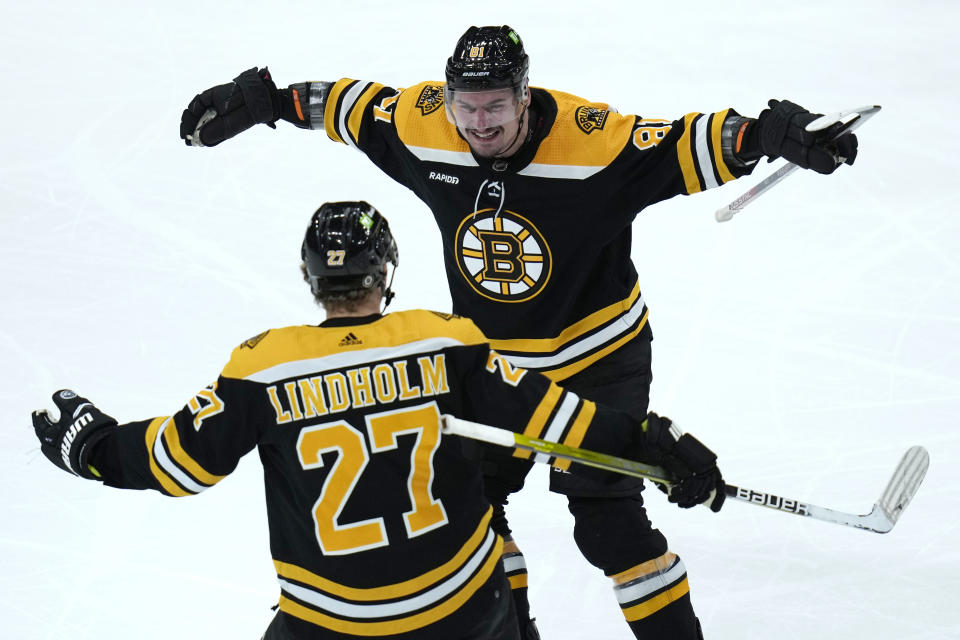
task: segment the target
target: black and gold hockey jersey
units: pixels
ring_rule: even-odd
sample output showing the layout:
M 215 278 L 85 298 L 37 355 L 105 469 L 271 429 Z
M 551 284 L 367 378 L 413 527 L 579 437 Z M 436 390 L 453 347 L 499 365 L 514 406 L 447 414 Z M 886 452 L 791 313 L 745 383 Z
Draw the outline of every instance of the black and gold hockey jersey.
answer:
M 540 375 L 515 367 L 492 349 L 471 320 L 426 311 L 408 311 L 359 319 L 333 319 L 320 326 L 298 326 L 267 331 L 238 346 L 215 383 L 202 390 L 174 415 L 123 425 L 95 449 L 91 462 L 109 486 L 156 490 L 171 496 L 192 496 L 217 483 L 233 470 L 242 456 L 257 447 L 263 465 L 272 554 L 281 588 L 280 608 L 286 614 L 315 625 L 317 638 L 337 635 L 378 636 L 408 632 L 429 634 L 430 626 L 454 614 L 490 577 L 500 561 L 502 542 L 490 527 L 492 510 L 483 497 L 478 466 L 465 457 L 458 438 L 440 436 L 440 415 L 447 413 L 574 445 L 623 454 L 636 424 L 627 417 L 579 398 Z
M 711 114 L 691 113 L 674 122 L 619 114 L 608 105 L 552 90 L 532 88 L 533 138 L 509 159 L 486 159 L 475 156 L 445 114 L 442 83 L 425 82 L 400 91 L 368 81 L 342 79 L 331 85 L 322 118 L 328 137 L 361 150 L 387 174 L 413 191 L 432 210 L 441 231 L 446 272 L 455 313 L 470 317 L 491 340 L 492 346 L 518 366 L 538 370 L 557 381 L 570 377 L 627 342 L 644 328 L 648 315 L 631 258 L 631 221 L 646 206 L 680 194 L 691 194 L 723 184 L 748 171 L 728 166 L 721 151 L 721 125 L 732 109 Z

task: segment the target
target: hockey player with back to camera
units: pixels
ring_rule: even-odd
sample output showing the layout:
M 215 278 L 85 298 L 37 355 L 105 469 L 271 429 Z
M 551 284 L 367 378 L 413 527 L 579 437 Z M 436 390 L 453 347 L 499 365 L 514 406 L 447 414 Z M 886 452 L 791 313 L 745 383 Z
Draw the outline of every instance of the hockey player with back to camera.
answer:
M 53 394 L 59 417 L 37 410 L 31 418 L 44 455 L 62 470 L 112 487 L 155 490 L 174 497 L 200 494 L 233 471 L 242 456 L 257 447 L 263 466 L 271 551 L 281 589 L 278 612 L 265 633 L 264 640 L 358 639 L 372 636 L 411 640 L 519 640 L 520 632 L 510 588 L 511 562 L 501 562 L 504 541 L 492 528 L 493 509 L 483 495 L 481 469 L 456 436 L 441 436 L 440 417 L 446 413 L 541 437 L 550 427 L 561 442 L 662 465 L 679 479 L 670 492 L 682 508 L 704 503 L 717 511 L 724 501 L 724 487 L 713 453 L 689 434 L 679 434 L 668 419 L 650 413 L 641 423 L 629 414 L 584 400 L 541 375 L 515 367 L 493 350 L 470 319 L 422 310 L 381 313 L 391 297 L 387 265 L 397 266 L 397 248 L 385 218 L 366 202 L 325 203 L 312 217 L 301 248 L 303 276 L 327 314 L 324 323 L 268 330 L 237 346 L 219 377 L 174 414 L 121 425 L 70 389 Z M 572 472 L 597 475 L 594 469 L 573 464 Z M 556 467 L 571 468 L 570 463 L 554 459 Z
M 445 82 L 426 81 L 401 89 L 357 79 L 297 83 L 280 89 L 267 68 L 246 70 L 232 81 L 197 94 L 183 113 L 179 135 L 191 146 L 215 146 L 260 122 L 273 126 L 281 119 L 303 129 L 324 131 L 330 139 L 359 150 L 390 177 L 411 189 L 430 209 L 441 232 L 447 280 L 455 313 L 470 317 L 511 364 L 544 373 L 568 391 L 621 408 L 640 418 L 646 414 L 651 376 L 648 312 L 631 258 L 631 225 L 640 210 L 674 196 L 698 193 L 750 173 L 760 157 L 780 157 L 825 175 L 856 158 L 857 138 L 849 133 L 835 139 L 836 127 L 809 133 L 804 127 L 819 116 L 787 100 L 772 100 L 758 118 L 743 117 L 731 108 L 715 113 L 690 113 L 674 120 L 620 114 L 609 105 L 529 85 L 529 60 L 518 34 L 508 26 L 468 28 L 447 61 Z M 611 578 L 626 621 L 637 638 L 668 637 L 681 640 L 703 637 L 690 600 L 685 567 L 647 516 L 638 479 L 602 483 L 554 471 L 550 489 L 566 495 L 575 521 L 574 538 L 585 558 Z M 496 479 L 495 468 L 528 461 L 512 458 L 486 462 L 488 499 L 498 507 L 493 523 L 516 554 L 502 507 L 512 487 Z M 526 575 L 512 580 L 518 610 L 527 640 L 537 637 L 526 598 Z

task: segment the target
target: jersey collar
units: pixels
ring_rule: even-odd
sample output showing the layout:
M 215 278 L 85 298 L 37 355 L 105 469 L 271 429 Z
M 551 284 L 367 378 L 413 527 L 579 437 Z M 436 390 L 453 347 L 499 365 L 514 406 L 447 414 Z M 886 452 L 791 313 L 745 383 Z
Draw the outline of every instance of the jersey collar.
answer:
M 383 317 L 380 313 L 365 316 L 343 317 L 337 317 L 328 319 L 322 322 L 319 326 L 324 328 L 331 327 L 353 326 L 373 323 Z

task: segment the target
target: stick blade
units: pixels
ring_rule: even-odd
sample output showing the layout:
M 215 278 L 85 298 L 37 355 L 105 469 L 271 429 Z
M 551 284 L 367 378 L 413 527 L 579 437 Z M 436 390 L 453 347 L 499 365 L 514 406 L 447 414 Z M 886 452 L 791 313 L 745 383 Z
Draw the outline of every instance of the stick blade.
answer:
M 878 517 L 874 530 L 880 533 L 885 533 L 891 530 L 913 498 L 924 478 L 929 467 L 929 454 L 923 446 L 913 446 L 904 454 L 887 486 L 874 508 L 874 512 Z

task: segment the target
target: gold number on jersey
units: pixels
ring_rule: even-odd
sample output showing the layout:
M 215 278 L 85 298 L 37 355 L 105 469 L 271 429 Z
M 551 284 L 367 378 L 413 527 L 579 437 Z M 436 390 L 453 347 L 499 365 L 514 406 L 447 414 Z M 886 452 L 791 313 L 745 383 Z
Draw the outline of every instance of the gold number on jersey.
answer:
M 502 379 L 509 384 L 516 387 L 527 372 L 525 369 L 513 366 L 504 356 L 492 350 L 488 357 L 488 361 L 486 365 L 486 371 L 493 373 L 499 369 Z
M 388 545 L 383 518 L 377 518 L 341 526 L 337 521 L 359 478 L 369 461 L 363 435 L 343 420 L 303 429 L 298 439 L 297 450 L 302 467 L 307 470 L 323 467 L 322 454 L 334 450 L 339 454 L 324 484 L 319 498 L 314 505 L 313 516 L 317 529 L 317 539 L 324 555 L 343 555 Z
M 383 517 L 341 525 L 338 520 L 370 459 L 362 433 L 342 420 L 305 428 L 301 431 L 297 444 L 298 459 L 305 470 L 322 468 L 322 453 L 336 451 L 338 456 L 324 484 L 313 511 L 319 545 L 325 555 L 344 555 L 388 545 Z M 406 434 L 417 435 L 411 454 L 411 467 L 407 483 L 412 509 L 403 515 L 408 536 L 414 537 L 447 524 L 447 516 L 441 501 L 433 497 L 432 490 L 434 468 L 433 459 L 440 442 L 440 413 L 435 401 L 415 407 L 369 415 L 365 419 L 373 453 L 398 449 L 398 436 Z
M 671 123 L 665 120 L 643 119 L 637 122 L 638 125 L 633 134 L 633 143 L 638 149 L 643 150 L 654 147 L 667 135 L 671 128 Z
M 383 121 L 388 123 L 392 121 L 392 110 L 394 107 L 400 96 L 401 92 L 397 90 L 397 93 L 382 100 L 379 105 L 375 105 L 373 109 L 373 113 L 375 120 Z
M 415 434 L 416 440 L 411 455 L 411 468 L 407 483 L 412 509 L 404 514 L 406 529 L 409 537 L 414 537 L 445 525 L 448 521 L 445 510 L 441 502 L 433 497 L 431 490 L 433 479 L 433 457 L 440 443 L 440 413 L 436 403 L 432 402 L 416 408 L 388 411 L 365 417 L 373 453 L 398 449 L 398 435 Z
M 225 407 L 224 403 L 216 393 L 216 388 L 217 384 L 213 383 L 201 391 L 188 402 L 188 406 L 194 417 L 193 425 L 195 430 L 199 431 L 204 420 L 212 416 L 223 412 Z
M 327 250 L 327 266 L 342 266 L 344 262 L 345 254 L 345 250 Z

